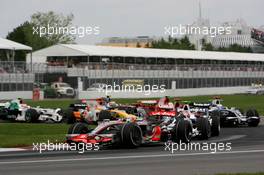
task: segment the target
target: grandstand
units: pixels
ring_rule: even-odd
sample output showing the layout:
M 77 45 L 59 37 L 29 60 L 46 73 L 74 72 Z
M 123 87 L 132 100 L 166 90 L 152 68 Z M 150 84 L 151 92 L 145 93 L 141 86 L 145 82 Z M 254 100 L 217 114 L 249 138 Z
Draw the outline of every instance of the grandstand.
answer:
M 264 54 L 240 53 L 203 51 L 179 50 L 154 49 L 146 48 L 131 48 L 117 47 L 97 46 L 70 44 L 59 44 L 28 54 L 26 62 L 15 62 L 11 60 L 1 59 L 0 66 L 0 91 L 18 91 L 33 90 L 33 83 L 49 83 L 55 81 L 62 77 L 64 81 L 68 82 L 76 89 L 78 85 L 78 80 L 82 80 L 83 90 L 88 88 L 95 83 L 117 84 L 121 85 L 125 80 L 139 80 L 149 85 L 165 85 L 167 89 L 205 88 L 212 87 L 226 87 L 249 86 L 253 83 L 260 83 L 264 82 Z M 5 50 L 2 47 L 1 51 Z
M 28 56 L 27 63 L 33 67 L 32 71 L 39 77 L 43 77 L 35 80 L 47 82 L 49 78 L 52 79 L 52 75 L 62 76 L 69 81 L 73 86 L 77 87 L 77 78 L 81 77 L 83 81 L 83 90 L 95 83 L 120 84 L 125 80 L 133 79 L 144 80 L 144 84 L 157 85 L 165 84 L 167 89 L 175 88 L 179 89 L 186 88 L 219 87 L 248 86 L 254 83 L 264 81 L 264 54 L 240 53 L 201 51 L 156 49 L 144 48 L 132 48 L 97 46 L 70 44 L 59 44 L 32 53 L 32 63 Z

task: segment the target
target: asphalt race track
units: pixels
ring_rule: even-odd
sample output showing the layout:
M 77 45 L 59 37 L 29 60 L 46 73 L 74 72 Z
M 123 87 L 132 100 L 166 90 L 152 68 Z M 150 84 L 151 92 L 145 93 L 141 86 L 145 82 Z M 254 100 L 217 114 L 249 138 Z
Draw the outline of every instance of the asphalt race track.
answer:
M 228 151 L 213 153 L 202 151 L 178 151 L 173 153 L 164 150 L 165 146 L 161 144 L 144 146 L 137 149 L 115 149 L 87 152 L 80 154 L 76 152 L 45 152 L 41 154 L 37 152 L 27 151 L 29 152 L 20 152 L 0 153 L 0 175 L 36 175 L 34 174 L 42 175 L 46 174 L 67 175 L 94 174 L 98 175 L 102 174 L 113 175 L 134 174 L 132 175 L 145 174 L 157 175 L 166 174 L 177 174 L 181 175 L 186 174 L 205 174 L 246 172 L 264 172 L 264 124 L 256 128 L 249 128 L 245 127 L 235 128 L 222 128 L 222 132 L 220 137 L 210 139 L 209 142 L 231 142 L 232 150 Z

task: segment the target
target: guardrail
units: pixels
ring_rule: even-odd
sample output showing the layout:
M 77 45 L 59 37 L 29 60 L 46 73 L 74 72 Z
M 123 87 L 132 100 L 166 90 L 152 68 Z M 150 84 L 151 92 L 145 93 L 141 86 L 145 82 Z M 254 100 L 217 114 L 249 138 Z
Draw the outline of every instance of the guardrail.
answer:
M 35 74 L 29 73 L 22 74 L 14 73 L 8 73 L 4 74 L 0 74 L 0 82 L 3 83 L 34 83 L 35 79 Z

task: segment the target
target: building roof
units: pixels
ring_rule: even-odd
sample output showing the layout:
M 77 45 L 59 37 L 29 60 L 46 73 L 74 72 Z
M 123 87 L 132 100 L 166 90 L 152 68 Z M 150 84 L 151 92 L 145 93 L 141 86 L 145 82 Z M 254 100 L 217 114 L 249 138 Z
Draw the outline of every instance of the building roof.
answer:
M 222 52 L 206 51 L 184 50 L 157 49 L 145 48 L 131 48 L 121 47 L 99 46 L 88 45 L 70 44 L 59 44 L 46 48 L 42 49 L 33 53 L 33 57 L 36 56 L 106 56 L 129 57 L 137 57 L 160 58 L 170 58 L 181 59 L 181 58 L 185 59 L 218 60 L 224 60 L 245 61 L 264 61 L 264 54 L 243 53 L 231 52 Z
M 7 50 L 27 50 L 31 51 L 33 49 L 30 47 L 25 45 L 9 40 L 1 38 L 0 39 L 0 49 Z

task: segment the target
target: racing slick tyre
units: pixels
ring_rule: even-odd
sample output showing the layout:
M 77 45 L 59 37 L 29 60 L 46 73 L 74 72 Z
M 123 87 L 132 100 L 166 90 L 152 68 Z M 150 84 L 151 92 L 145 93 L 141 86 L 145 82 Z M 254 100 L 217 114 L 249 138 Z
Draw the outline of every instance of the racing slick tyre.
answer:
M 8 114 L 8 110 L 6 109 L 0 109 L 0 119 L 4 120 L 7 119 Z
M 126 109 L 125 110 L 128 114 L 137 115 L 137 109 L 132 107 L 129 107 Z
M 134 148 L 139 147 L 142 143 L 142 131 L 141 129 L 137 124 L 133 123 L 128 123 L 124 124 L 121 130 L 121 134 L 122 146 L 123 146 L 130 148 Z
M 196 124 L 197 128 L 200 134 L 198 138 L 202 140 L 206 140 L 210 138 L 211 136 L 211 127 L 208 119 L 203 117 L 199 117 L 198 119 L 197 117 Z
M 255 109 L 248 109 L 246 112 L 246 116 L 249 117 L 259 117 L 259 114 L 257 110 Z
M 34 109 L 28 109 L 27 111 L 26 109 L 25 116 L 25 121 L 29 123 L 34 123 L 38 122 L 39 117 L 39 113 Z
M 65 111 L 61 110 L 60 109 L 57 113 L 61 116 L 62 116 L 62 118 L 59 122 L 58 118 L 56 121 L 53 122 L 60 123 L 66 123 L 67 121 L 65 117 Z
M 98 116 L 98 121 L 103 121 L 107 119 L 110 120 L 112 119 L 112 117 L 111 113 L 107 110 L 104 110 L 100 111 L 100 112 Z
M 81 143 L 71 141 L 70 139 L 72 136 L 70 135 L 75 134 L 85 134 L 89 132 L 89 131 L 88 127 L 83 123 L 79 122 L 77 123 L 75 123 L 72 125 L 71 126 L 68 130 L 68 136 L 66 137 L 67 143 L 69 143 L 71 145 L 77 145 L 75 146 L 79 149 L 82 149 L 83 145 L 79 144 Z
M 172 138 L 171 138 L 173 142 L 179 143 L 180 142 L 185 143 L 189 143 L 191 141 L 192 135 L 192 126 L 190 122 L 191 121 L 186 120 L 183 118 L 178 118 L 174 127 L 172 131 Z
M 220 124 L 220 115 L 219 111 L 213 111 L 211 114 L 212 121 L 211 132 L 211 136 L 219 136 L 220 134 L 220 127 L 221 129 Z
M 9 118 L 9 116 L 12 116 L 11 119 L 12 122 L 15 122 L 17 117 L 19 116 L 17 115 L 21 115 L 21 111 L 20 111 L 17 109 L 13 109 L 11 110 L 7 110 L 8 113 L 6 117 Z M 26 122 L 26 119 L 25 120 Z
M 251 117 L 255 117 L 259 118 L 259 114 L 256 109 L 250 109 L 246 111 L 246 115 L 248 119 L 249 118 L 248 122 L 248 126 L 253 127 L 257 127 L 260 121 L 260 119 L 250 119 Z
M 75 119 L 73 112 L 73 110 L 69 109 L 65 112 L 65 114 L 64 118 L 65 118 L 67 124 L 71 124 L 75 123 L 76 120 Z
M 84 134 L 88 133 L 89 130 L 88 129 L 87 125 L 83 124 L 85 123 L 77 122 L 79 123 L 75 123 L 72 125 L 71 126 L 68 130 L 68 134 Z

